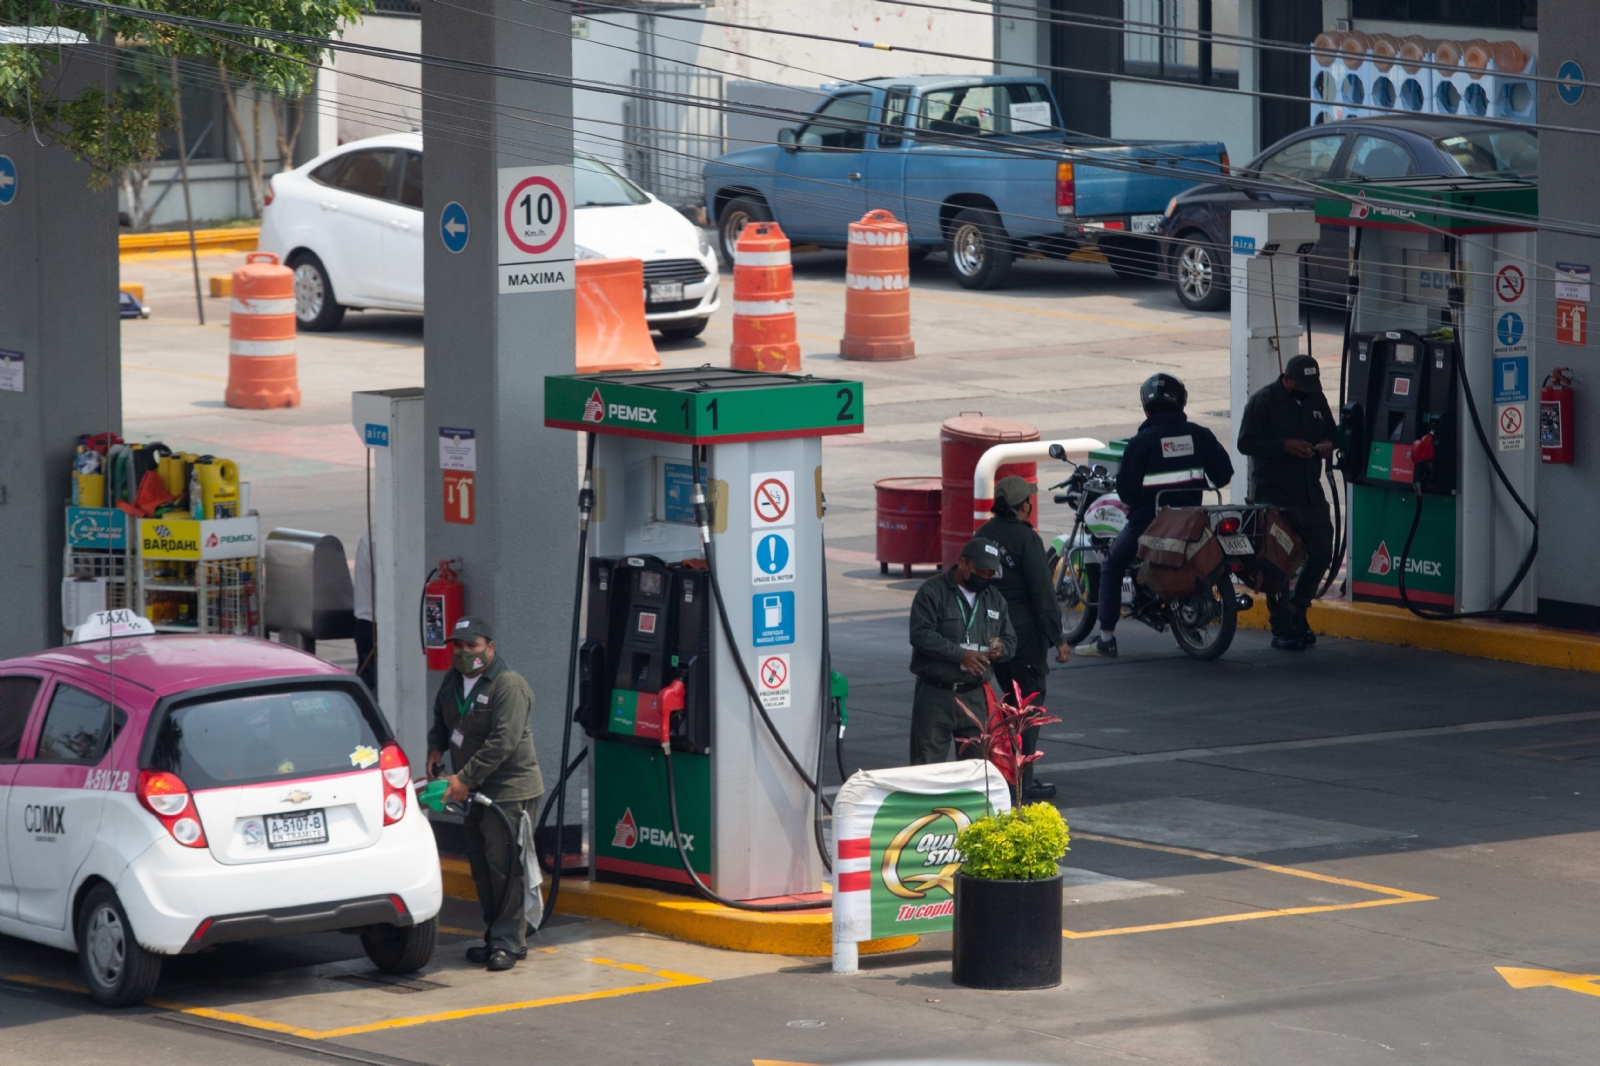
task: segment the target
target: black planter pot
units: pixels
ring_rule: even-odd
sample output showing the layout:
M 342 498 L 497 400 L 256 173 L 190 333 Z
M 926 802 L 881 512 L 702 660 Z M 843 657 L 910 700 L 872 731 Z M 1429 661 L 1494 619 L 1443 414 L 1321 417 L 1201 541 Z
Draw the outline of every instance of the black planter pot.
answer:
M 1061 984 L 1063 891 L 1061 875 L 1039 880 L 983 880 L 958 873 L 955 879 L 952 982 L 960 986 L 983 989 L 1010 990 L 1051 988 Z

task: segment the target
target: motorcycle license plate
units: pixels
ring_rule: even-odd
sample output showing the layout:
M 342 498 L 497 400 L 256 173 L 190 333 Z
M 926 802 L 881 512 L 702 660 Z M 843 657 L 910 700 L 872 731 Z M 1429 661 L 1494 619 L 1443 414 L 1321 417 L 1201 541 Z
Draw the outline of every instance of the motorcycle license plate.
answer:
M 680 301 L 684 299 L 684 283 L 680 281 L 670 281 L 668 282 L 650 282 L 649 287 L 648 300 L 652 303 Z
M 325 810 L 317 809 L 301 812 L 265 816 L 268 848 L 283 848 L 327 843 L 329 839 Z
M 1248 537 L 1240 535 L 1232 535 L 1230 536 L 1222 536 L 1218 538 L 1226 554 L 1231 555 L 1254 555 L 1253 548 Z

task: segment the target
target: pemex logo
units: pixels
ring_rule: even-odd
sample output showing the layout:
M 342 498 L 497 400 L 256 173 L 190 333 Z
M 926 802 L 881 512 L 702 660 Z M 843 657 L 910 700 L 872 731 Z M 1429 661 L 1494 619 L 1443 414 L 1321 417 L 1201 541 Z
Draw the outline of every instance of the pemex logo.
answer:
M 597 424 L 603 421 L 605 416 L 605 403 L 597 386 L 585 404 L 582 421 Z
M 1392 558 L 1385 542 L 1381 541 L 1378 547 L 1373 554 L 1368 572 L 1381 576 L 1388 574 L 1392 568 Z
M 638 832 L 635 820 L 630 808 L 626 808 L 623 816 L 616 824 L 612 842 L 612 846 L 621 848 L 630 849 L 634 847 L 638 837 Z

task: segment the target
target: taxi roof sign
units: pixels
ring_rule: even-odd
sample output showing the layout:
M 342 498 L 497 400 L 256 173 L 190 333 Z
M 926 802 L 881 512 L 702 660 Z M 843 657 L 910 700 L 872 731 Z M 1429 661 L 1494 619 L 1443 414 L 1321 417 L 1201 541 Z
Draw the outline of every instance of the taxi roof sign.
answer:
M 71 642 L 74 644 L 117 637 L 125 637 L 151 635 L 155 633 L 154 625 L 150 620 L 128 609 L 94 612 L 89 619 L 74 629 Z

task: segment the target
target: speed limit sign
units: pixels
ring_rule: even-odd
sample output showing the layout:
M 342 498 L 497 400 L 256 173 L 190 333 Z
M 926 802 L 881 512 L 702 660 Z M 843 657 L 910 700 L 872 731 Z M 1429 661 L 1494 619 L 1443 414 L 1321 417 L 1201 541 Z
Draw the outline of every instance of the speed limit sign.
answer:
M 572 170 L 570 166 L 501 168 L 498 172 L 499 202 L 499 293 L 506 294 L 574 288 L 574 262 Z

